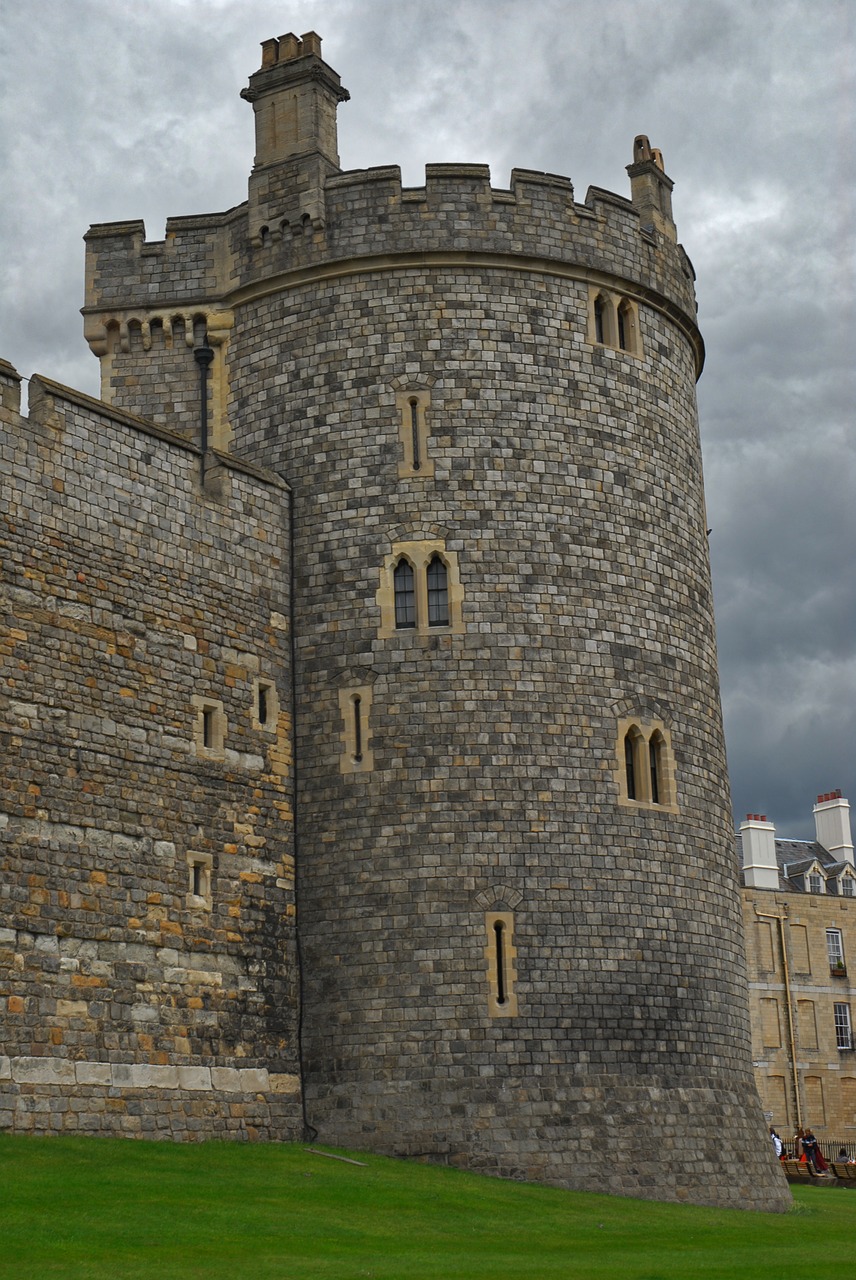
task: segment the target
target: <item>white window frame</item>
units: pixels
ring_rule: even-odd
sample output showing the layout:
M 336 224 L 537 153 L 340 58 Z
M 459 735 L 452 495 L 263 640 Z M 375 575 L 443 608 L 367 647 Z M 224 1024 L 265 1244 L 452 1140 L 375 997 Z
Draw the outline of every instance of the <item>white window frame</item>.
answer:
M 842 970 L 846 972 L 846 964 L 844 955 L 842 931 L 837 928 L 826 928 L 826 945 L 830 971 Z
M 837 1002 L 833 1004 L 837 1049 L 842 1050 L 852 1050 L 853 1046 L 851 1014 L 849 1004 L 844 1002 Z

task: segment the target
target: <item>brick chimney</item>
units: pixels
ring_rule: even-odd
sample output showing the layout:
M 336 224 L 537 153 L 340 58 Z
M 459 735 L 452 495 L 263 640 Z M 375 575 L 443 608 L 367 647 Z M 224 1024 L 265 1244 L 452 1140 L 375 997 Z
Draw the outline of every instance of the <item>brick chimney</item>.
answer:
M 851 833 L 849 800 L 843 798 L 840 790 L 819 795 L 813 810 L 816 826 L 816 839 L 826 850 L 840 861 L 846 861 L 854 866 L 854 846 Z
M 779 873 L 775 849 L 775 826 L 767 820 L 766 815 L 748 814 L 739 829 L 742 845 L 744 878 L 746 887 L 775 890 L 779 888 Z

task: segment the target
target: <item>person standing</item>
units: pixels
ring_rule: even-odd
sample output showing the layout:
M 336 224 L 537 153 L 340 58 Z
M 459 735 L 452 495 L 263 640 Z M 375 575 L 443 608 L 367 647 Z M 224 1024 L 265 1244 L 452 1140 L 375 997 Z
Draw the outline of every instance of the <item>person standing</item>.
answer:
M 802 1138 L 802 1146 L 806 1156 L 807 1161 L 814 1171 L 818 1173 L 818 1165 L 817 1161 L 818 1149 L 818 1143 L 816 1138 L 811 1129 L 809 1127 L 805 1132 Z

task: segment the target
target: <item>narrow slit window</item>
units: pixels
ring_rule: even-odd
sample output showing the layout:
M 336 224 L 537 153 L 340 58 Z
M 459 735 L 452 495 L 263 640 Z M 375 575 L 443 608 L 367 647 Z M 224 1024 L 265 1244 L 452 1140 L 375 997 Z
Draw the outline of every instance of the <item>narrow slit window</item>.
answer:
M 417 399 L 414 397 L 409 400 L 410 418 L 411 441 L 413 465 L 413 470 L 418 471 L 421 466 L 421 450 Z
M 497 1003 L 503 1006 L 506 1002 L 505 954 L 504 941 L 504 923 L 497 920 L 494 924 L 495 946 L 495 956 L 497 991 Z
M 265 677 L 256 677 L 253 684 L 253 705 L 254 727 L 267 733 L 276 732 L 279 718 L 279 704 L 275 682 Z
M 341 718 L 339 768 L 342 775 L 359 775 L 371 773 L 374 766 L 372 744 L 372 726 L 371 722 L 372 690 L 370 686 L 339 688 L 339 707 Z
M 226 721 L 222 702 L 203 695 L 193 695 L 192 700 L 194 711 L 193 740 L 197 755 L 210 758 L 219 758 L 223 754 L 226 729 Z
M 198 853 L 188 854 L 188 889 L 187 906 L 193 909 L 205 908 L 210 910 L 212 903 L 211 895 L 212 891 L 212 860 L 210 855 Z
M 416 625 L 416 608 L 415 577 L 413 568 L 406 559 L 401 559 L 396 566 L 393 577 L 394 581 L 395 625 L 397 629 L 413 629 Z
M 430 561 L 427 570 L 427 584 L 428 620 L 429 626 L 445 626 L 449 624 L 448 582 L 447 567 L 439 555 L 434 555 Z
M 354 760 L 357 762 L 362 762 L 362 701 L 359 695 L 353 697 L 353 701 Z
M 485 956 L 488 980 L 488 1013 L 490 1017 L 514 1018 L 518 1013 L 518 999 L 515 990 L 516 977 L 515 960 L 517 953 L 514 943 L 514 918 L 510 911 L 487 912 L 485 917 L 486 935 Z

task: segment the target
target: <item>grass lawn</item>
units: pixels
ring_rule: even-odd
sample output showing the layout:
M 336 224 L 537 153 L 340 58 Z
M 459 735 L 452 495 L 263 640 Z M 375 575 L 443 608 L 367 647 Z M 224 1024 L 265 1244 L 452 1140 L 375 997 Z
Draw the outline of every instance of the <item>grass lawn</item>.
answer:
M 856 1275 L 856 1190 L 797 1186 L 794 1211 L 786 1215 L 764 1215 L 644 1202 L 508 1182 L 446 1169 L 356 1154 L 366 1167 L 320 1157 L 299 1146 L 213 1143 L 190 1145 L 79 1138 L 0 1138 L 0 1278 L 72 1277 L 90 1280 L 221 1280 L 257 1280 L 324 1277 L 387 1280 L 536 1280 L 540 1277 L 587 1280 L 797 1280 L 814 1275 Z

